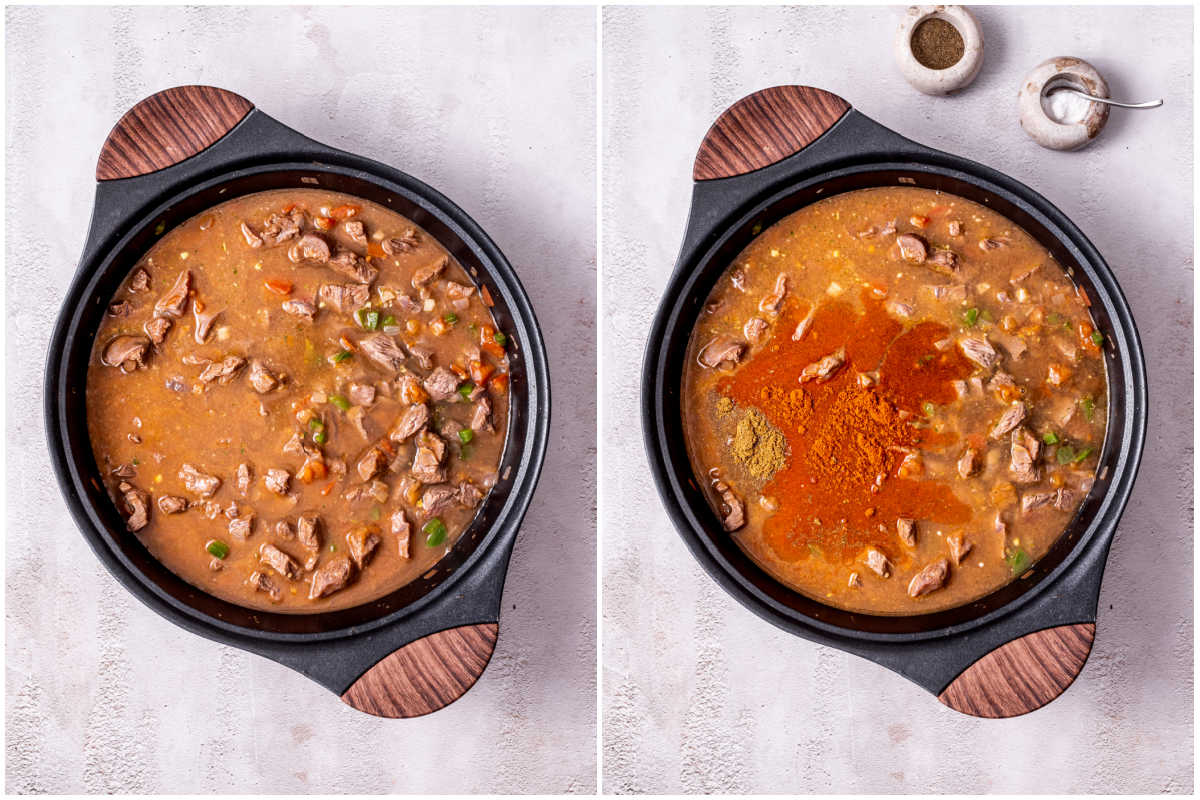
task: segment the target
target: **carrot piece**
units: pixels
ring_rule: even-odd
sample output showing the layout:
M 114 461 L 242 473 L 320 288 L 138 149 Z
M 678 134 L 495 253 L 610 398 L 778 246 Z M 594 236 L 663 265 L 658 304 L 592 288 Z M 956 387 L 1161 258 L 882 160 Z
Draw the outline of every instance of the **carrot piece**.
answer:
M 494 367 L 477 360 L 473 360 L 470 364 L 470 376 L 473 382 L 477 385 L 483 385 L 494 372 Z
M 293 289 L 293 284 L 285 280 L 272 278 L 265 281 L 264 284 L 267 289 L 275 293 L 282 295 L 286 295 L 291 293 Z
M 320 229 L 327 231 L 332 229 L 335 223 L 334 219 L 330 217 L 319 216 L 314 218 L 314 225 Z
M 492 391 L 497 394 L 506 394 L 509 384 L 509 377 L 507 373 L 501 373 L 492 377 L 488 384 Z
M 336 220 L 344 220 L 353 217 L 359 213 L 362 207 L 355 205 L 347 204 L 336 207 L 330 212 L 329 216 Z
M 923 229 L 928 226 L 930 220 L 928 216 L 914 215 L 910 219 L 910 223 L 915 227 Z
M 372 241 L 367 244 L 367 257 L 372 258 L 380 258 L 385 257 L 386 254 L 381 245 L 376 242 Z

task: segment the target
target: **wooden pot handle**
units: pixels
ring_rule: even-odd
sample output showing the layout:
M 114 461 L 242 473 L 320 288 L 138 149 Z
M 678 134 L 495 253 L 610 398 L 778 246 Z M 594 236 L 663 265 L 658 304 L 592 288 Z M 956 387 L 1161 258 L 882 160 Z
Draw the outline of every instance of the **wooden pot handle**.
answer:
M 1035 632 L 1008 642 L 983 656 L 957 677 L 939 696 L 939 700 L 948 707 L 965 714 L 988 718 L 1004 718 L 1017 716 L 1037 709 L 1057 698 L 1075 679 L 1081 671 L 1090 653 L 1095 633 L 1095 624 L 1083 623 L 1055 627 Z
M 698 181 L 737 176 L 771 165 L 803 149 L 831 128 L 851 107 L 844 99 L 827 91 L 807 86 L 786 85 L 763 89 L 739 100 L 724 112 L 709 129 L 701 144 L 694 163 L 693 178 Z
M 381 717 L 400 718 L 416 717 L 433 712 L 455 701 L 474 685 L 490 661 L 498 636 L 498 625 L 494 622 L 453 628 L 434 633 L 403 646 L 376 663 L 342 695 L 343 702 L 360 711 Z
M 171 166 L 199 153 L 219 140 L 237 125 L 253 108 L 253 103 L 232 92 L 211 86 L 187 85 L 161 91 L 141 101 L 126 113 L 113 128 L 101 149 L 96 170 L 96 180 L 103 181 L 141 176 Z

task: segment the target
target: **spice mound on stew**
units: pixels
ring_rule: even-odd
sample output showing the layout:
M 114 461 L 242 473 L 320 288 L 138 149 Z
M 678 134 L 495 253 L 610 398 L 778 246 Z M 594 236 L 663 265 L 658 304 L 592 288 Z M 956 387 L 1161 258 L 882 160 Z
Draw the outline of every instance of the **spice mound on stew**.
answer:
M 721 524 L 756 562 L 786 585 L 831 605 L 877 615 L 926 613 L 970 602 L 1020 577 L 1063 533 L 1092 484 L 1106 429 L 1107 389 L 1102 336 L 1089 316 L 1087 295 L 1075 287 L 1060 264 L 1026 232 L 999 214 L 959 197 L 912 187 L 851 191 L 803 208 L 761 233 L 737 258 L 714 288 L 693 331 L 684 378 L 682 407 L 689 457 Z
M 425 574 L 454 546 L 495 484 L 508 424 L 508 338 L 489 313 L 490 297 L 431 236 L 397 213 L 361 199 L 314 189 L 263 192 L 230 200 L 171 229 L 140 259 L 112 298 L 96 338 L 87 380 L 87 416 L 93 452 L 107 488 L 128 527 L 168 569 L 203 590 L 244 607 L 299 613 L 345 608 L 374 600 Z

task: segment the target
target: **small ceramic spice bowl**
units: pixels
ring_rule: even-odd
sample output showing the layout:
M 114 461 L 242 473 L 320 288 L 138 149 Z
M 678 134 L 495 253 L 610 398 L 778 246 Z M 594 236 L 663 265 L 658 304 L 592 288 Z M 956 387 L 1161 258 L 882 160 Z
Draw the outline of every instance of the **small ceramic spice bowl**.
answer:
M 1018 105 L 1021 126 L 1032 139 L 1043 147 L 1058 150 L 1074 150 L 1084 147 L 1097 137 L 1108 120 L 1110 106 L 1067 91 L 1054 92 L 1057 88 L 1068 87 L 1099 98 L 1109 98 L 1109 88 L 1105 80 L 1094 67 L 1081 59 L 1070 57 L 1057 57 L 1046 60 L 1033 69 L 1025 79 L 1019 92 Z
M 982 65 L 984 44 L 982 30 L 977 20 L 965 7 L 953 5 L 940 6 L 915 6 L 908 9 L 897 33 L 894 46 L 897 65 L 908 82 L 920 92 L 930 95 L 943 95 L 965 87 L 973 81 Z

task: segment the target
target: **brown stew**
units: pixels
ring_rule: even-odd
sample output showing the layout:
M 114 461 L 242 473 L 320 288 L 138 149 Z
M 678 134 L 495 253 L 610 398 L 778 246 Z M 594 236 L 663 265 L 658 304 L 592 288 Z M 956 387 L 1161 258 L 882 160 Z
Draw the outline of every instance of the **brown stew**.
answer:
M 683 382 L 682 410 L 692 466 L 720 519 L 746 553 L 778 580 L 829 605 L 876 614 L 923 614 L 969 602 L 1021 576 L 1060 537 L 1092 483 L 1106 428 L 1107 387 L 1102 338 L 1088 312 L 1088 299 L 1046 249 L 1012 222 L 985 207 L 952 195 L 908 187 L 859 190 L 825 199 L 790 215 L 756 237 L 718 281 L 692 333 Z
M 95 458 L 127 526 L 167 568 L 207 592 L 243 606 L 286 612 L 312 612 L 355 606 L 388 593 L 425 573 L 452 547 L 497 479 L 507 426 L 508 340 L 489 312 L 490 298 L 434 239 L 401 215 L 358 198 L 307 188 L 264 192 L 230 200 L 168 231 L 138 263 L 112 298 L 94 346 L 87 382 L 88 423 Z

